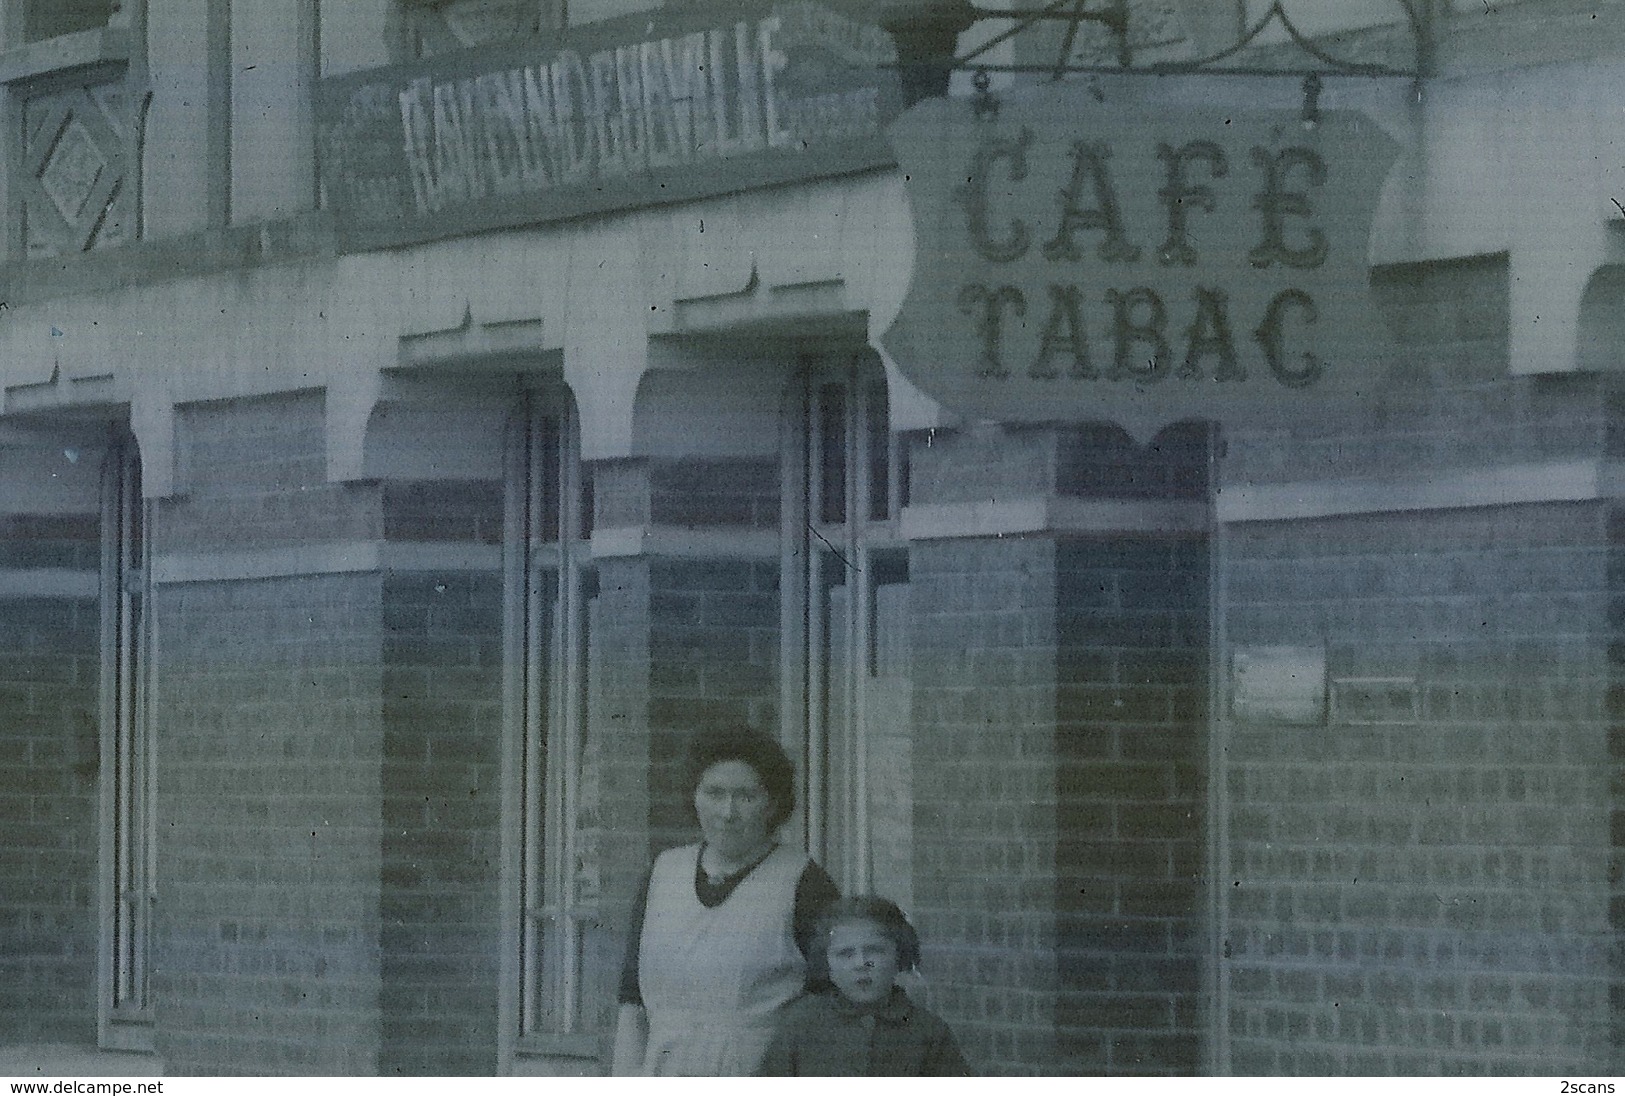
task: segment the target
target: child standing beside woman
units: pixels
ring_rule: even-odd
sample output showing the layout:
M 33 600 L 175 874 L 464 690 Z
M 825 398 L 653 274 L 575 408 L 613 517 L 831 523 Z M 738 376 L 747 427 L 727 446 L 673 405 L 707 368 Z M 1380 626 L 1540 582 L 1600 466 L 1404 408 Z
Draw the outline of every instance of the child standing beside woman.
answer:
M 822 868 L 775 836 L 795 806 L 794 768 L 778 743 L 752 730 L 732 728 L 697 735 L 691 746 L 688 785 L 702 840 L 657 856 L 636 903 L 622 982 L 612 1070 L 617 1075 L 739 1076 L 744 1075 L 965 1075 L 965 1062 L 943 1021 L 912 1002 L 896 984 L 897 976 L 919 962 L 919 937 L 895 903 L 872 897 L 838 901 L 835 885 Z
M 965 1076 L 970 1072 L 948 1026 L 931 1011 L 914 1003 L 897 983 L 898 975 L 917 966 L 921 948 L 916 931 L 896 904 L 873 895 L 840 899 L 827 907 L 819 919 L 808 957 L 815 977 L 825 974 L 832 988 L 804 996 L 784 1010 L 758 1073 L 767 1076 Z

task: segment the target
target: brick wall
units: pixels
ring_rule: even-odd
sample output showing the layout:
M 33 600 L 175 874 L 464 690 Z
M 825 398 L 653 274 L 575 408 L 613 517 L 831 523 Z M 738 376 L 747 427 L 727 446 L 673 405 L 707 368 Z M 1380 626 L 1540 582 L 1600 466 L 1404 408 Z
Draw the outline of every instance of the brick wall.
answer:
M 1236 725 L 1228 749 L 1230 1032 L 1234 1069 L 1241 1073 L 1568 1073 L 1599 1069 L 1606 1058 L 1608 816 L 1602 650 L 1605 557 L 1599 508 L 1593 504 L 1551 504 L 1239 528 L 1230 535 L 1231 643 L 1325 643 L 1330 678 L 1392 678 L 1417 694 L 1416 718 L 1394 725 L 1364 723 L 1358 713 L 1307 728 Z
M 649 486 L 650 518 L 655 525 L 776 529 L 779 518 L 779 460 L 775 457 L 751 458 L 659 460 L 649 463 Z
M 502 577 L 499 570 L 386 573 L 383 579 L 382 716 L 383 721 L 381 932 L 381 1068 L 393 1074 L 490 1075 L 495 1071 L 498 1041 L 495 988 L 498 976 L 502 642 Z M 433 543 L 496 546 L 502 542 L 503 493 L 500 481 L 393 482 L 383 485 L 383 526 L 389 543 Z
M 78 573 L 86 579 L 89 596 L 8 596 L 0 599 L 0 862 L 0 1033 L 19 1040 L 93 1041 L 96 1021 L 96 876 L 97 852 L 99 613 L 94 591 L 99 557 L 99 518 L 91 515 L 8 515 L 0 518 L 0 568 L 24 590 L 29 575 L 48 569 Z
M 599 841 L 606 918 L 623 932 L 628 908 L 651 859 L 649 706 L 651 694 L 648 627 L 649 579 L 647 562 L 641 559 L 605 560 L 598 565 L 598 626 L 594 639 L 596 683 L 589 712 L 589 732 L 604 742 L 597 754 L 603 789 Z
M 1419 510 L 1237 525 L 1227 531 L 1224 549 L 1228 643 L 1324 647 L 1334 703 L 1328 719 L 1304 727 L 1238 720 L 1227 742 L 1225 784 L 1226 1023 L 1232 1068 L 1239 1073 L 1583 1073 L 1615 1069 L 1608 1019 L 1610 796 L 1606 724 L 1608 523 L 1598 502 Z M 1375 408 L 1313 438 L 1255 434 L 1233 438 L 1225 474 L 1230 483 L 1358 477 L 1413 484 L 1458 468 L 1601 456 L 1608 417 L 1596 377 L 1506 378 L 1506 270 L 1495 259 L 1378 272 L 1375 282 L 1405 350 L 1405 368 Z M 1391 698 L 1374 707 L 1358 698 L 1375 687 Z
M 1210 429 L 1203 423 L 1184 422 L 1170 425 L 1142 446 L 1119 426 L 1101 423 L 1086 423 L 1059 431 L 1056 447 L 1056 492 L 1067 497 L 1207 501 Z
M 170 1074 L 372 1074 L 380 1069 L 378 920 L 382 805 L 379 786 L 380 584 L 377 574 L 297 574 L 289 577 L 171 583 L 156 591 L 160 641 L 157 914 L 153 984 L 157 1015 L 157 1048 Z M 159 556 L 209 558 L 234 549 L 298 548 L 379 534 L 377 491 L 326 483 L 321 397 L 305 394 L 185 408 L 180 416 L 185 493 L 161 506 L 154 534 Z
M 499 546 L 502 542 L 504 518 L 504 487 L 500 480 L 407 480 L 393 479 L 382 482 L 381 517 L 384 540 L 393 543 L 431 543 Z M 502 444 L 501 438 L 490 438 L 490 444 L 495 448 Z
M 1118 1075 L 1196 1073 L 1202 1065 L 1201 1007 L 1205 876 L 1209 541 L 1206 534 L 1107 534 L 1068 537 L 1058 545 L 1058 906 L 1061 997 L 1057 1019 L 1060 1058 L 1078 1072 Z M 1061 432 L 1056 486 L 1063 495 L 1091 498 L 1205 501 L 1208 487 L 1209 432 L 1201 423 L 1172 425 L 1143 447 L 1114 425 L 1086 424 Z
M 1607 772 L 1609 801 L 1608 927 L 1614 941 L 1608 953 L 1610 1038 L 1611 1052 L 1606 1068 L 1617 1073 L 1625 1056 L 1625 949 L 1617 944 L 1625 930 L 1625 595 L 1625 515 L 1618 506 L 1610 506 L 1607 517 L 1608 549 L 1606 580 L 1609 597 L 1605 655 L 1608 679 L 1604 710 L 1607 718 Z M 1625 420 L 1615 403 L 1610 418 L 1610 452 L 1614 454 Z
M 1226 435 L 1223 474 L 1226 483 L 1260 483 L 1358 477 L 1413 477 L 1421 473 L 1596 452 L 1606 428 L 1595 376 L 1577 375 L 1508 378 L 1509 285 L 1505 256 L 1493 257 L 1378 269 L 1372 276 L 1373 295 L 1401 352 L 1384 388 L 1361 413 L 1340 414 L 1292 431 L 1237 431 Z

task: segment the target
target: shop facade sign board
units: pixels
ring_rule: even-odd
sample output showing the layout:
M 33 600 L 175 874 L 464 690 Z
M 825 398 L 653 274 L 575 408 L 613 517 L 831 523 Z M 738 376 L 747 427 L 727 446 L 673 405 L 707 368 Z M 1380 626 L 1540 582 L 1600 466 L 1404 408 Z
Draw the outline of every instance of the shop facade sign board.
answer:
M 374 248 L 682 200 L 888 165 L 893 161 L 884 128 L 901 108 L 892 38 L 880 29 L 811 1 L 715 3 L 627 16 L 563 32 L 552 42 L 464 50 L 427 60 L 322 80 L 318 98 L 319 150 L 323 186 L 345 250 Z
M 1329 111 L 1307 126 L 1296 111 L 1157 104 L 1150 96 L 1103 101 L 1082 84 L 1050 84 L 1003 95 L 995 103 L 936 99 L 919 104 L 893 124 L 892 137 L 912 208 L 917 248 L 908 296 L 881 344 L 913 383 L 949 408 L 982 417 L 1021 421 L 1108 420 L 1146 441 L 1165 425 L 1185 419 L 1287 425 L 1372 393 L 1392 367 L 1384 328 L 1369 298 L 1368 239 L 1380 192 L 1398 150 L 1396 143 L 1358 112 Z

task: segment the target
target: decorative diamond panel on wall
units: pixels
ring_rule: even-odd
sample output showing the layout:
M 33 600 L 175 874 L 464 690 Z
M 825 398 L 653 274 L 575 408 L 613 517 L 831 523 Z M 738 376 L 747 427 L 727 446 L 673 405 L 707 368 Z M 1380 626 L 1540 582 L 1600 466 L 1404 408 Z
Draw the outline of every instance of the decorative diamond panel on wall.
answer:
M 41 186 L 56 205 L 64 220 L 71 222 L 80 219 L 100 177 L 107 167 L 107 162 L 82 124 L 77 119 L 70 119 L 45 162 L 40 178 Z
M 35 94 L 24 100 L 22 207 L 26 252 L 29 257 L 50 256 L 116 245 L 135 236 L 135 182 L 131 164 L 132 97 L 123 83 L 106 83 Z

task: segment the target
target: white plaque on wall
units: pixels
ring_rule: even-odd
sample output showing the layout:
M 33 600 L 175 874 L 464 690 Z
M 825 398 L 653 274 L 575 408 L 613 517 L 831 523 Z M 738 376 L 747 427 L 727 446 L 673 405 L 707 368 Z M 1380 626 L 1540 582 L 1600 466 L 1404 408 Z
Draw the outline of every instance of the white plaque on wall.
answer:
M 1326 656 L 1324 646 L 1255 646 L 1236 648 L 1232 657 L 1231 706 L 1232 718 L 1239 722 L 1314 725 L 1323 724 L 1326 710 Z

